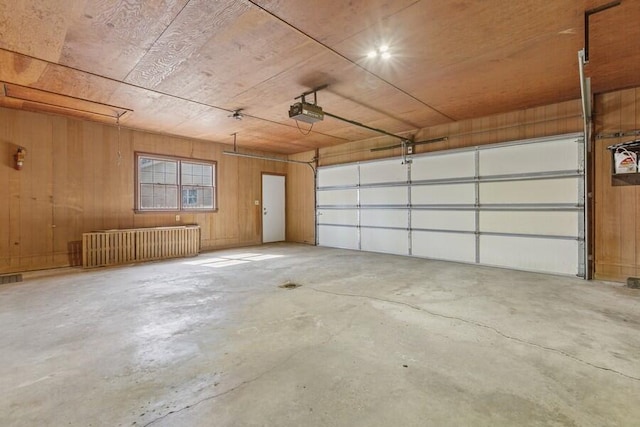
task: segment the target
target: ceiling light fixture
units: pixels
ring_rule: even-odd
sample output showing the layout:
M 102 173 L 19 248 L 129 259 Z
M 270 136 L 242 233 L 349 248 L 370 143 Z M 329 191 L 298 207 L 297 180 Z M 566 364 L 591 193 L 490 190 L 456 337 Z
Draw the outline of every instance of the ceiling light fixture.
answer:
M 389 45 L 383 44 L 378 47 L 371 50 L 366 55 L 368 59 L 373 59 L 379 57 L 386 60 L 387 59 L 391 58 L 391 54 Z
M 240 109 L 234 110 L 232 114 L 227 116 L 236 120 L 242 120 L 244 116 L 241 112 L 243 110 L 242 108 Z

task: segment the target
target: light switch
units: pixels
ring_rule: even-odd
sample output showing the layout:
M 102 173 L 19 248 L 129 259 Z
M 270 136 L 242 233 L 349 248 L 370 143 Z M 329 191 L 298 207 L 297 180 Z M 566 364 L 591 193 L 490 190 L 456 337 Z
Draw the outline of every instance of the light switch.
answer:
M 180 215 L 175 215 L 175 220 L 176 222 L 180 221 Z

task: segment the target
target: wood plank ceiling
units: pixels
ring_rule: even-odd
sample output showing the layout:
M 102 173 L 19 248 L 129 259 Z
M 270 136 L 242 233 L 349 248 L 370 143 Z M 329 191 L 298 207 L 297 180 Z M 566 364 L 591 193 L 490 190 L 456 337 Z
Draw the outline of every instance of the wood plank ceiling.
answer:
M 320 85 L 329 85 L 318 93 L 318 104 L 328 112 L 395 133 L 410 135 L 422 127 L 579 98 L 577 52 L 584 46 L 584 11 L 603 4 L 595 0 L 452 1 L 400 0 L 307 1 L 291 0 L 75 0 L 0 0 L 0 81 L 4 83 L 0 106 L 45 111 L 113 123 L 120 113 L 122 126 L 231 144 L 236 131 L 239 145 L 276 153 L 294 153 L 377 136 L 373 132 L 330 118 L 316 124 L 306 136 L 288 116 L 288 109 L 298 95 Z M 591 17 L 589 76 L 595 93 L 640 85 L 640 25 L 640 1 L 623 0 L 621 5 Z M 387 43 L 391 57 L 387 60 L 367 58 L 368 51 Z M 242 107 L 243 120 L 234 120 L 229 114 Z M 306 131 L 310 125 L 301 122 L 299 127 Z

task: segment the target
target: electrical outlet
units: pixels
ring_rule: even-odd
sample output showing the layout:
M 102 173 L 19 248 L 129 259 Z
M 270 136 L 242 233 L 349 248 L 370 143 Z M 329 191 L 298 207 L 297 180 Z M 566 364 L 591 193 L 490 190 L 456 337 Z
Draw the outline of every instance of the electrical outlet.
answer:
M 175 215 L 175 220 L 176 222 L 180 221 L 180 215 Z
M 254 203 L 256 206 L 259 206 L 260 204 L 259 200 L 255 200 Z

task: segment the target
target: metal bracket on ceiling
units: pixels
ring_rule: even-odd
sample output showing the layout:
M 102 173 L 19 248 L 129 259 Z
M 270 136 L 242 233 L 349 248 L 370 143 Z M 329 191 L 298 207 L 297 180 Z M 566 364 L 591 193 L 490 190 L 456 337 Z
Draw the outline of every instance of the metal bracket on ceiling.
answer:
M 616 138 L 630 136 L 640 136 L 640 129 L 636 129 L 634 130 L 622 131 L 618 132 L 608 133 L 601 133 L 597 135 L 596 134 L 596 139 L 603 139 Z
M 403 139 L 407 141 L 407 146 L 415 150 L 415 146 L 420 145 L 433 143 L 447 141 L 448 137 L 444 136 L 446 137 L 442 137 L 426 140 L 414 142 L 413 137 L 410 139 Z M 388 146 L 378 147 L 370 149 L 371 152 L 388 150 L 390 149 L 401 148 L 403 144 L 396 144 Z M 409 154 L 414 154 L 413 152 Z
M 304 93 L 299 96 L 294 98 L 295 99 L 301 99 L 302 104 L 303 103 L 307 103 L 306 100 L 306 96 L 313 94 L 313 105 L 317 105 L 317 92 L 324 89 L 328 87 L 328 84 L 324 84 Z
M 236 152 L 237 152 L 237 132 L 233 132 L 235 133 L 231 134 L 233 137 L 233 151 Z

